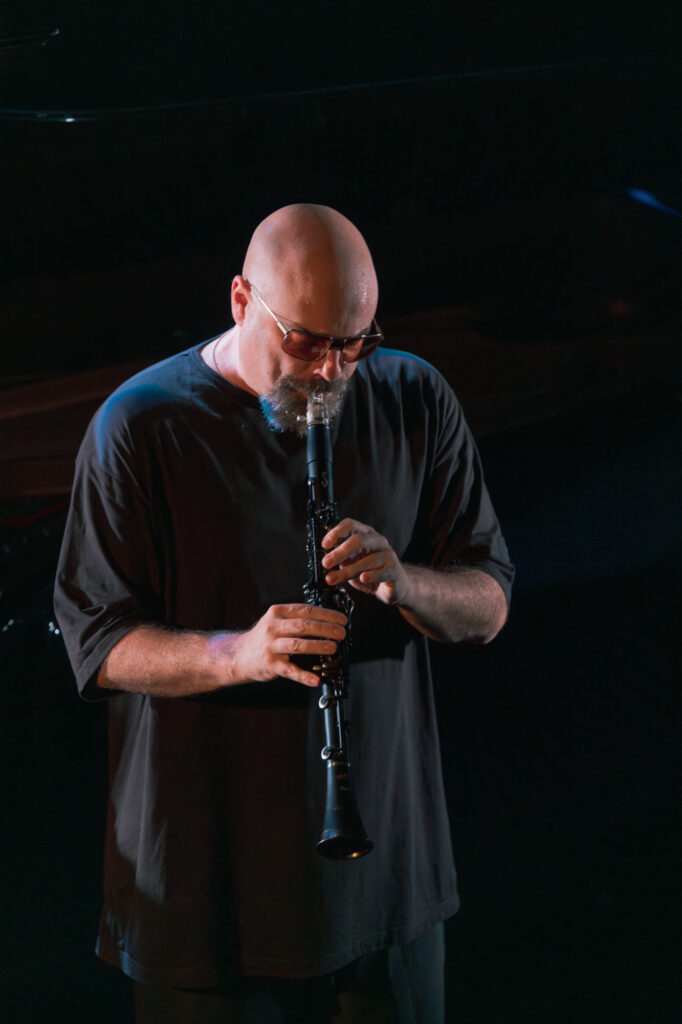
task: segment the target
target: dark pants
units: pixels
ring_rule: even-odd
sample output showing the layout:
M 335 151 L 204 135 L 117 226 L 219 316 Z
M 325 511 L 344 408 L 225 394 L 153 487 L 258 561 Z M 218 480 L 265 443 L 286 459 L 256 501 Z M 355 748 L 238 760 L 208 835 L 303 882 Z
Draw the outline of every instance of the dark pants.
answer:
M 442 924 L 431 928 L 412 942 L 364 956 L 331 975 L 304 979 L 248 978 L 234 990 L 217 989 L 189 990 L 134 983 L 136 1024 L 333 1024 L 444 1024 L 444 938 Z

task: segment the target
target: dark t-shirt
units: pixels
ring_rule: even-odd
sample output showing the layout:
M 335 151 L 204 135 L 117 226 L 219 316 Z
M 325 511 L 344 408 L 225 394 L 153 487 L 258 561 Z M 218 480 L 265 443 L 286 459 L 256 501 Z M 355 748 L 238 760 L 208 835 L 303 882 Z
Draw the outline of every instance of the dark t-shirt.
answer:
M 441 770 L 427 643 L 394 609 L 354 592 L 349 700 L 350 752 L 361 815 L 375 850 L 359 861 L 331 862 L 316 854 L 324 807 L 323 720 L 316 693 L 285 679 L 234 687 L 193 699 L 167 699 L 97 689 L 95 674 L 114 643 L 143 622 L 193 630 L 245 630 L 273 603 L 300 601 L 307 572 L 305 551 L 306 483 L 305 440 L 269 430 L 256 399 L 220 378 L 201 359 L 198 346 L 150 368 L 125 383 L 96 413 L 81 447 L 56 585 L 56 608 L 81 693 L 90 700 L 109 695 L 110 793 L 105 859 L 105 897 L 98 942 L 98 954 L 136 979 L 199 987 L 229 982 L 236 972 L 296 977 L 332 972 L 362 954 L 404 940 L 456 912 L 457 893 Z M 380 350 L 355 370 L 341 415 L 332 427 L 335 489 L 340 512 L 376 527 L 403 560 L 419 565 L 472 565 L 493 576 L 509 595 L 513 572 L 483 480 L 475 447 L 456 399 L 439 373 L 416 357 Z

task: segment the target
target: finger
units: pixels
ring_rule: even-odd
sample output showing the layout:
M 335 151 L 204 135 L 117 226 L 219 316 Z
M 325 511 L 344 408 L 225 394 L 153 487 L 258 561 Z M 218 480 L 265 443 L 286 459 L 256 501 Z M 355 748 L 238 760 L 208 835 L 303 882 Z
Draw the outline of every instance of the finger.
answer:
M 347 615 L 335 609 L 304 603 L 273 606 L 277 619 L 296 619 L 313 620 L 317 622 L 330 622 L 344 625 L 347 621 Z
M 291 655 L 331 655 L 335 653 L 338 646 L 337 642 L 333 640 L 315 639 L 306 640 L 299 637 L 282 637 L 275 641 L 273 648 L 276 652 Z
M 345 518 L 329 530 L 322 539 L 321 544 L 325 550 L 330 550 L 354 532 L 361 532 L 367 529 L 363 524 L 349 518 Z
M 274 668 L 280 676 L 309 687 L 319 687 L 320 681 L 318 676 L 301 668 L 286 658 L 285 658 L 274 663 Z
M 353 557 L 365 549 L 370 549 L 370 545 L 367 537 L 362 537 L 357 534 L 353 534 L 326 554 L 322 560 L 322 565 L 326 568 L 330 568 L 345 560 Z
M 382 582 L 395 583 L 394 574 L 390 568 L 381 568 L 373 570 L 364 571 L 358 576 L 358 581 L 363 584 L 375 586 Z
M 376 568 L 393 565 L 395 560 L 392 551 L 385 549 L 369 552 L 364 551 L 359 553 L 356 557 L 348 559 L 341 563 L 340 569 L 351 569 L 357 574 L 365 569 Z
M 303 638 L 310 637 L 334 640 L 342 640 L 346 634 L 346 628 L 342 623 L 297 619 L 286 619 L 277 624 L 276 635 L 280 637 L 299 637 Z
M 385 552 L 376 552 L 354 562 L 344 564 L 333 571 L 325 575 L 325 580 L 328 584 L 332 585 L 341 583 L 359 578 L 363 572 L 382 570 L 387 570 L 390 576 L 392 560 L 386 558 Z

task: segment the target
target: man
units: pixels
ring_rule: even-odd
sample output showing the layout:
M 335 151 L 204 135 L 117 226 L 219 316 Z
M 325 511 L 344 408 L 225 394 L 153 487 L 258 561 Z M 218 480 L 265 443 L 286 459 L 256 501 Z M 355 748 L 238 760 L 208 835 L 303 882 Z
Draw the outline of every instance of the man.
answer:
M 213 340 L 148 369 L 122 386 L 95 415 L 79 453 L 73 497 L 57 578 L 56 606 L 81 692 L 87 699 L 110 698 L 110 796 L 105 859 L 105 899 L 97 947 L 99 955 L 135 979 L 138 1020 L 420 1021 L 442 1020 L 442 923 L 458 906 L 442 780 L 426 640 L 488 642 L 504 624 L 513 571 L 485 487 L 477 454 L 455 397 L 437 372 L 417 358 L 376 348 L 377 281 L 369 250 L 355 226 L 326 206 L 297 205 L 278 210 L 257 227 L 230 295 L 235 327 Z M 343 613 L 304 604 L 306 495 L 305 412 L 308 392 L 320 389 L 331 395 L 335 490 L 345 516 L 324 538 L 326 580 L 354 593 L 349 695 L 350 751 L 361 814 L 375 850 L 358 861 L 328 861 L 316 854 L 324 802 L 323 717 L 316 700 L 319 677 L 295 656 L 331 654 L 349 626 Z

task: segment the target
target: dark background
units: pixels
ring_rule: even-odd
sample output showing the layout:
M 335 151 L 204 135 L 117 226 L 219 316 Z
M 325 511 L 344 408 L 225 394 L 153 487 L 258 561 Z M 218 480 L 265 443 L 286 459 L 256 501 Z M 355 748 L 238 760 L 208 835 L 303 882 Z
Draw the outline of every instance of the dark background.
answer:
M 0 970 L 6 1019 L 128 1022 L 126 982 L 91 955 L 99 907 L 105 785 L 105 709 L 79 701 L 52 618 L 50 592 L 73 456 L 90 413 L 130 365 L 147 363 L 227 328 L 226 291 L 255 223 L 278 205 L 299 200 L 329 203 L 356 220 L 374 252 L 381 285 L 379 317 L 391 344 L 424 354 L 452 380 L 479 439 L 491 490 L 520 575 L 510 621 L 496 643 L 484 648 L 435 649 L 444 764 L 462 896 L 462 911 L 448 926 L 449 1019 L 480 1024 L 515 1022 L 672 1022 L 680 1018 L 679 539 L 680 117 L 680 13 L 674 4 L 359 4 L 98 3 L 6 3 L 0 13 L 0 467 L 0 641 L 5 719 L 2 872 L 4 950 Z

